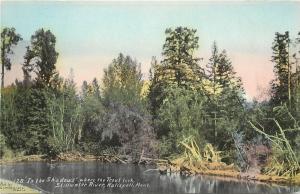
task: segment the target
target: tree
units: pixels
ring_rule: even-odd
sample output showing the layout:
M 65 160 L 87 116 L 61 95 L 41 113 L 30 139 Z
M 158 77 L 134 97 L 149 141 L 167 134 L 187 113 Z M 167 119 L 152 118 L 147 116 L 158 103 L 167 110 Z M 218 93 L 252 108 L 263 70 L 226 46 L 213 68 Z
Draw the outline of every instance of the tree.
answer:
M 100 89 L 100 87 L 97 79 L 95 77 L 92 82 L 92 87 L 94 95 L 98 100 L 101 100 Z
M 193 90 L 201 90 L 201 81 L 204 75 L 203 69 L 198 65 L 199 58 L 196 58 L 194 55 L 199 46 L 198 43 L 199 38 L 196 35 L 196 30 L 183 27 L 178 27 L 174 30 L 168 28 L 165 33 L 166 37 L 165 42 L 163 46 L 163 59 L 159 65 L 156 60 L 157 59 L 153 59 L 152 68 L 152 73 L 153 75 L 151 81 L 149 97 L 152 109 L 154 116 L 157 116 L 157 111 L 162 103 L 164 98 L 167 94 L 164 93 L 164 89 L 176 85 L 180 87 L 184 87 Z
M 84 80 L 81 87 L 81 98 L 84 99 L 85 99 L 89 92 L 89 86 L 86 80 Z
M 1 64 L 2 68 L 1 77 L 1 89 L 4 88 L 4 79 L 5 69 L 8 70 L 12 69 L 11 68 L 11 62 L 9 58 L 9 55 L 13 54 L 12 47 L 13 45 L 17 45 L 19 41 L 23 40 L 22 39 L 20 35 L 15 32 L 15 28 L 4 28 L 1 33 Z
M 206 112 L 210 120 L 207 124 L 206 129 L 212 131 L 209 133 L 207 133 L 207 138 L 210 142 L 214 142 L 215 145 L 219 146 L 219 149 L 224 149 L 223 145 L 227 144 L 228 146 L 228 141 L 232 141 L 232 132 L 240 131 L 246 127 L 242 125 L 243 116 L 245 116 L 244 105 L 245 100 L 243 97 L 244 92 L 241 81 L 241 78 L 237 77 L 230 60 L 227 55 L 226 51 L 224 50 L 219 54 L 218 49 L 216 43 L 214 42 L 212 49 L 212 55 L 207 65 L 208 77 L 208 81 L 205 87 L 207 95 L 209 99 L 209 103 L 207 103 Z M 221 137 L 228 137 L 226 138 L 219 138 Z
M 275 79 L 272 82 L 272 101 L 274 105 L 280 105 L 285 103 L 289 103 L 288 104 L 290 108 L 291 96 L 291 66 L 289 60 L 289 45 L 290 43 L 289 32 L 286 32 L 283 34 L 276 32 L 275 37 L 272 48 L 273 52 L 272 61 L 275 65 L 274 66 Z
M 18 120 L 18 131 L 23 134 L 26 138 L 24 147 L 29 154 L 43 153 L 47 153 L 49 150 L 48 137 L 52 135 L 51 124 L 48 112 L 50 107 L 48 102 L 49 96 L 58 95 L 63 82 L 54 69 L 58 54 L 55 50 L 56 37 L 48 30 L 47 32 L 40 28 L 31 38 L 31 45 L 27 47 L 23 65 L 24 76 L 27 80 L 23 84 L 19 84 L 15 101 L 16 107 L 20 114 Z M 25 83 L 29 81 L 29 75 L 33 71 L 36 75 L 36 81 L 29 86 Z
M 83 100 L 87 97 L 89 96 L 93 96 L 94 97 L 100 101 L 102 101 L 100 93 L 100 86 L 98 82 L 97 78 L 94 78 L 91 84 L 88 84 L 87 81 L 83 81 L 83 83 L 81 87 L 81 96 Z
M 124 56 L 122 53 L 117 58 L 112 61 L 108 68 L 104 70 L 104 73 L 102 90 L 104 105 L 106 109 L 106 113 L 103 118 L 102 133 L 102 142 L 105 145 L 120 145 L 125 148 L 128 147 L 138 149 L 144 149 L 145 153 L 149 152 L 153 149 L 152 144 L 154 140 L 153 129 L 151 125 L 151 118 L 146 109 L 144 99 L 141 93 L 143 85 L 141 70 L 137 62 L 133 60 L 130 56 Z
M 167 95 L 164 100 L 158 112 L 158 116 L 156 120 L 157 128 L 157 133 L 160 138 L 162 143 L 161 150 L 161 155 L 167 155 L 178 151 L 177 147 L 179 144 L 179 142 L 188 137 L 191 136 L 200 141 L 199 142 L 204 143 L 205 139 L 204 134 L 207 132 L 203 129 L 205 118 L 205 105 L 207 101 L 206 97 L 200 93 L 196 91 L 191 90 L 187 89 L 177 86 L 172 87 L 168 88 Z
M 230 88 L 243 93 L 242 83 L 241 82 L 241 78 L 237 77 L 231 62 L 227 55 L 226 50 L 224 50 L 220 53 L 219 53 L 216 42 L 214 42 L 212 48 L 212 55 L 207 65 L 208 77 L 208 79 L 210 82 L 209 86 L 212 87 L 210 94 L 217 96 L 221 94 L 225 87 L 226 88 Z
M 2 90 L 4 87 L 4 81 L 5 69 L 8 70 L 12 69 L 11 68 L 11 62 L 9 56 L 9 55 L 13 54 L 12 47 L 13 46 L 18 44 L 18 42 L 22 40 L 21 36 L 15 32 L 15 28 L 4 28 L 1 32 L 1 79 L 0 98 L 0 112 L 3 112 L 2 111 Z M 1 113 L 0 114 L 1 117 Z
M 277 118 L 283 128 L 293 128 L 293 123 L 291 119 L 288 119 L 284 116 L 289 115 L 295 117 L 295 120 L 299 120 L 299 114 L 298 110 L 299 106 L 299 83 L 300 77 L 298 65 L 298 61 L 297 57 L 299 53 L 297 46 L 299 40 L 296 38 L 293 42 L 290 38 L 289 32 L 288 31 L 283 34 L 276 32 L 275 37 L 272 48 L 273 52 L 272 61 L 274 63 L 274 67 L 275 79 L 271 83 L 271 87 L 272 97 L 270 106 L 273 109 L 268 116 L 272 118 Z M 296 141 L 294 139 L 298 136 L 297 131 L 288 131 L 286 134 L 291 141 L 292 142 Z M 277 127 L 272 123 L 270 124 L 272 131 L 269 132 L 274 134 L 273 128 Z M 278 116 L 278 110 L 285 110 L 281 116 Z M 294 68 L 291 66 L 296 65 Z M 293 52 L 292 49 L 296 49 Z
M 88 144 L 93 144 L 97 143 L 101 142 L 101 137 L 103 122 L 103 117 L 105 116 L 104 111 L 105 110 L 103 106 L 102 101 L 100 94 L 100 87 L 96 78 L 94 78 L 91 84 L 89 84 L 85 81 L 83 82 L 82 89 L 82 98 L 81 96 L 82 104 L 83 124 L 81 138 L 82 141 Z M 90 147 L 85 149 L 89 151 L 93 150 Z
M 69 78 L 63 81 L 59 90 L 55 93 L 50 93 L 46 96 L 47 106 L 47 116 L 49 124 L 51 128 L 50 135 L 47 139 L 48 149 L 49 155 L 54 155 L 63 151 L 69 151 L 74 149 L 76 144 L 80 140 L 81 136 L 81 131 L 83 123 L 82 114 L 82 107 L 80 103 L 79 98 L 76 93 L 76 85 L 73 79 L 72 70 L 69 77 Z
M 153 116 L 155 117 L 157 116 L 157 112 L 159 108 L 162 103 L 164 97 L 163 92 L 163 90 L 167 84 L 166 81 L 168 80 L 163 79 L 163 70 L 161 65 L 160 65 L 155 57 L 152 57 L 151 66 L 149 73 L 150 83 L 148 97 L 150 104 L 151 111 Z
M 3 111 L 1 111 L 0 124 L 1 132 L 6 138 L 6 145 L 7 147 L 16 149 L 19 145 L 20 146 L 24 145 L 21 138 L 19 137 L 22 137 L 20 130 L 19 132 L 17 127 L 18 117 L 18 113 L 21 111 L 16 109 L 16 96 L 18 95 L 18 91 L 16 85 L 12 85 L 7 87 L 3 88 L 2 95 L 3 101 L 2 105 Z
M 292 58 L 291 62 L 292 68 L 294 71 L 291 75 L 291 97 L 292 109 L 291 111 L 293 115 L 297 118 L 300 118 L 300 31 L 298 34 L 298 37 L 294 40 L 292 45 L 293 47 Z
M 18 143 L 17 147 L 25 149 L 27 155 L 28 154 L 47 153 L 48 148 L 47 139 L 51 133 L 49 120 L 48 115 L 47 96 L 51 94 L 52 96 L 52 92 L 48 92 L 46 89 L 28 88 L 25 87 L 20 83 L 17 88 L 17 91 L 15 99 L 15 106 L 17 111 L 17 130 L 18 132 L 14 135 L 24 142 L 22 143 Z
M 29 72 L 33 71 L 36 75 L 37 84 L 43 87 L 50 86 L 51 82 L 51 78 L 53 78 L 56 73 L 56 69 L 55 65 L 57 61 L 58 54 L 55 49 L 56 39 L 54 35 L 52 34 L 50 30 L 45 31 L 42 27 L 42 29 L 37 30 L 31 38 L 31 46 L 28 46 L 24 59 L 25 59 L 23 66 L 24 71 Z
M 215 98 L 221 93 L 222 87 L 219 82 L 220 82 L 220 77 L 218 77 L 217 72 L 219 67 L 220 59 L 220 58 L 216 42 L 214 42 L 212 48 L 212 54 L 207 65 L 208 76 L 208 80 L 209 82 L 205 84 L 205 88 L 207 93 L 212 96 L 214 101 L 216 100 Z
M 140 67 L 137 62 L 133 60 L 130 56 L 124 56 L 123 54 L 119 54 L 119 56 L 115 59 L 112 62 L 107 69 L 104 70 L 103 85 L 103 90 L 104 104 L 107 106 L 112 105 L 118 103 L 131 107 L 141 108 L 142 104 L 141 91 L 143 85 L 143 81 L 141 80 L 142 76 Z
M 164 67 L 165 74 L 166 78 L 168 78 L 176 82 L 178 86 L 185 85 L 186 87 L 189 82 L 194 82 L 200 79 L 197 75 L 201 74 L 201 70 L 197 64 L 199 58 L 194 57 L 194 53 L 199 47 L 198 42 L 199 38 L 196 34 L 196 29 L 189 29 L 185 27 L 178 27 L 174 30 L 168 28 L 165 33 L 166 37 L 165 43 L 163 46 L 163 53 L 162 51 L 163 59 L 161 63 Z

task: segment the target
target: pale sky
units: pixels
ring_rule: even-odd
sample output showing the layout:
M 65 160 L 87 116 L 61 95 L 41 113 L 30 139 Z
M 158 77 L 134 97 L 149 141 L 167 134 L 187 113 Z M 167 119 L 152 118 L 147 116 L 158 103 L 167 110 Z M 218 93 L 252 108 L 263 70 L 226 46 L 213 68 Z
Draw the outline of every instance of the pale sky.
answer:
M 197 29 L 200 47 L 196 55 L 205 59 L 200 65 L 205 66 L 210 54 L 212 42 L 217 41 L 219 49 L 226 49 L 237 73 L 242 79 L 248 100 L 260 94 L 258 88 L 267 88 L 273 76 L 273 65 L 270 61 L 272 53 L 271 48 L 275 32 L 281 32 L 290 31 L 291 36 L 295 37 L 300 30 L 300 2 L 273 2 L 269 1 L 255 2 L 144 2 L 61 2 L 46 2 L 38 1 L 13 2 L 1 1 L 1 27 L 15 27 L 17 32 L 25 39 L 15 48 L 15 54 L 12 59 L 14 68 L 5 75 L 6 85 L 12 83 L 16 78 L 22 79 L 21 66 L 25 52 L 25 46 L 29 44 L 31 35 L 40 28 L 50 29 L 57 38 L 57 50 L 59 54 L 57 68 L 62 76 L 67 77 L 72 67 L 74 71 L 75 79 L 79 87 L 84 80 L 90 81 L 95 77 L 101 79 L 105 67 L 121 52 L 129 55 L 141 62 L 143 72 L 147 78 L 150 65 L 151 57 L 155 56 L 160 59 L 165 37 L 164 30 L 169 27 L 184 26 Z

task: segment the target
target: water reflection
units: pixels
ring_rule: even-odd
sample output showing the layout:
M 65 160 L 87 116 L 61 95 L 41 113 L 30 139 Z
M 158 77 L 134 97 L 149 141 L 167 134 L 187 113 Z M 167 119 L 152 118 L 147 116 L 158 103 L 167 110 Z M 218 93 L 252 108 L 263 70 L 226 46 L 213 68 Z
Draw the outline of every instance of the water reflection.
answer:
M 92 179 L 112 177 L 113 178 L 123 178 L 128 179 L 132 178 L 137 182 L 149 184 L 149 187 L 119 188 L 102 188 L 84 187 L 70 188 L 60 187 L 56 188 L 54 183 L 36 183 L 24 184 L 41 190 L 45 193 L 62 193 L 66 194 L 87 193 L 220 193 L 224 194 L 251 193 L 292 193 L 300 190 L 299 187 L 280 186 L 276 185 L 258 183 L 243 181 L 238 181 L 234 179 L 214 177 L 210 176 L 195 176 L 187 177 L 176 174 L 166 175 L 161 175 L 155 170 L 147 170 L 148 167 L 133 165 L 109 164 L 104 164 L 96 162 L 85 162 L 59 163 L 51 164 L 40 162 L 36 162 L 34 163 L 22 163 L 11 165 L 4 165 L 0 166 L 0 178 L 14 180 L 17 178 L 24 178 L 28 177 L 46 179 L 47 177 L 66 178 L 88 178 Z
M 160 176 L 160 180 L 165 183 L 164 185 L 172 184 L 177 185 L 181 185 L 177 191 L 178 193 L 182 192 L 187 193 L 223 193 L 227 194 L 232 193 L 293 193 L 299 191 L 299 187 L 280 186 L 280 185 L 262 183 L 258 182 L 252 182 L 228 178 L 224 178 L 209 176 L 196 176 L 186 177 L 175 174 L 172 174 L 167 176 Z

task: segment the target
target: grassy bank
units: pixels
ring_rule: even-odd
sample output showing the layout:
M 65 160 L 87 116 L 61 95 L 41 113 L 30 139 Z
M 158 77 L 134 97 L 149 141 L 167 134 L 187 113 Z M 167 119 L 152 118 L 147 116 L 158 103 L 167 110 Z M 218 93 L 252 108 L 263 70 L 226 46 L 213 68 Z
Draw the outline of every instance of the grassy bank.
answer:
M 19 184 L 13 182 L 8 180 L 0 179 L 0 193 L 7 194 L 38 194 L 42 193 L 38 191 L 23 185 Z

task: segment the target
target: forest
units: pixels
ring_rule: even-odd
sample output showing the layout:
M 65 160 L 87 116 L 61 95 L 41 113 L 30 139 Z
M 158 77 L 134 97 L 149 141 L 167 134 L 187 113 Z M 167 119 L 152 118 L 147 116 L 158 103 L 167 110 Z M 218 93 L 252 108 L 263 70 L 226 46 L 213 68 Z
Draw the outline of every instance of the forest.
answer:
M 61 153 L 78 152 L 82 154 L 102 155 L 109 153 L 122 153 L 127 156 L 127 160 L 135 163 L 140 160 L 140 152 L 149 158 L 169 160 L 183 154 L 190 159 L 213 161 L 221 161 L 226 164 L 233 164 L 242 172 L 258 170 L 261 174 L 295 177 L 300 175 L 300 66 L 299 62 L 300 48 L 300 31 L 295 38 L 291 38 L 289 32 L 274 32 L 273 43 L 270 47 L 273 53 L 270 59 L 274 65 L 274 79 L 270 82 L 266 100 L 260 101 L 255 99 L 251 102 L 246 100 L 241 77 L 237 75 L 225 49 L 219 48 L 216 42 L 212 42 L 211 55 L 207 64 L 203 64 L 203 60 L 196 55 L 200 45 L 197 30 L 185 27 L 165 29 L 165 40 L 162 44 L 161 61 L 153 56 L 148 79 L 143 79 L 140 63 L 132 56 L 120 53 L 111 62 L 100 79 L 95 77 L 91 83 L 84 81 L 81 86 L 76 85 L 72 70 L 67 78 L 62 77 L 57 70 L 56 65 L 59 54 L 56 49 L 56 37 L 50 30 L 38 29 L 31 37 L 30 44 L 26 49 L 22 66 L 24 80 L 16 80 L 13 84 L 5 86 L 5 73 L 11 69 L 11 58 L 14 57 L 13 49 L 23 38 L 14 28 L 1 28 L 1 72 L 0 155 L 2 159 L 30 155 L 43 155 L 54 160 Z

